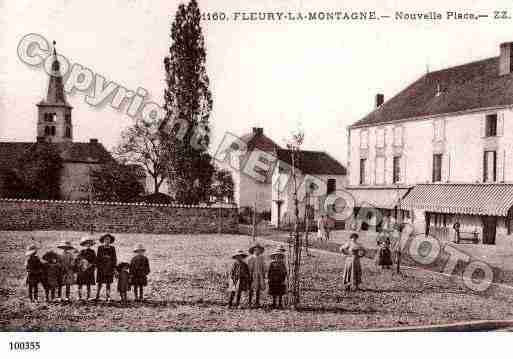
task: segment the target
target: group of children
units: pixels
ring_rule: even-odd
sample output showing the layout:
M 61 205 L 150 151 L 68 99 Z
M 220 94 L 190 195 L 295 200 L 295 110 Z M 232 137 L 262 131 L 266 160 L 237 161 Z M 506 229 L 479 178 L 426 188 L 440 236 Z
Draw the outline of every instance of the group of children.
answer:
M 78 252 L 70 242 L 66 241 L 56 247 L 63 251 L 59 254 L 52 250 L 45 253 L 40 259 L 38 255 L 38 247 L 31 244 L 26 253 L 27 259 L 26 266 L 29 297 L 30 301 L 38 301 L 38 293 L 39 283 L 44 287 L 46 302 L 66 300 L 70 301 L 72 285 L 76 284 L 78 289 L 78 299 L 82 301 L 82 288 L 86 286 L 86 299 L 91 301 L 91 286 L 97 284 L 97 288 L 95 300 L 99 300 L 103 284 L 106 289 L 106 300 L 110 302 L 111 286 L 117 276 L 117 288 L 123 303 L 127 303 L 127 294 L 132 285 L 136 302 L 143 300 L 143 287 L 147 285 L 147 277 L 150 272 L 149 262 L 146 256 L 144 246 L 138 245 L 134 250 L 135 254 L 130 263 L 125 262 L 117 263 L 116 249 L 113 245 L 115 238 L 112 234 L 105 234 L 99 240 L 100 244 L 95 254 L 93 247 L 96 241 L 90 237 L 81 238 L 80 245 L 84 248 Z M 61 296 L 64 288 L 65 299 Z
M 287 291 L 287 280 L 288 274 L 287 267 L 285 263 L 285 249 L 282 245 L 270 255 L 271 261 L 269 265 L 266 265 L 264 255 L 265 248 L 260 243 L 256 243 L 249 248 L 249 258 L 245 251 L 240 250 L 233 255 L 234 262 L 229 273 L 228 290 L 230 294 L 228 307 L 239 307 L 241 298 L 243 292 L 248 292 L 248 306 L 252 306 L 256 308 L 260 307 L 261 294 L 265 289 L 265 281 L 267 278 L 268 288 L 268 293 L 273 299 L 272 308 L 283 308 L 283 297 Z

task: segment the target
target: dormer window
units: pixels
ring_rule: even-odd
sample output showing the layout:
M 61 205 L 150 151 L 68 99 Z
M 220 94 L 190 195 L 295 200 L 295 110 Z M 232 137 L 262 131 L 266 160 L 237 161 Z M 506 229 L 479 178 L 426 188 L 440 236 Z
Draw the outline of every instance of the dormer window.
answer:
M 54 113 L 46 113 L 45 112 L 44 117 L 45 122 L 55 122 L 56 116 L 56 114 Z

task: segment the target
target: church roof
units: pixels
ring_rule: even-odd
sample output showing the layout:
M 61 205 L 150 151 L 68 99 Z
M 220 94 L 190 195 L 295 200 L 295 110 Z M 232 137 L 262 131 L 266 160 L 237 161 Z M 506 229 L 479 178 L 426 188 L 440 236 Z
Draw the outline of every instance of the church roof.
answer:
M 53 59 L 49 81 L 48 89 L 46 98 L 41 101 L 37 106 L 44 106 L 63 105 L 69 107 L 71 107 L 67 101 L 65 95 L 62 75 L 60 71 L 60 64 L 58 60 L 57 53 L 55 47 L 55 40 L 54 42 Z
M 100 163 L 106 163 L 114 160 L 110 154 L 101 143 L 93 141 L 87 143 L 73 142 L 51 143 L 44 142 L 43 145 L 50 146 L 56 148 L 64 162 Z M 0 142 L 0 171 L 13 168 L 24 155 L 29 153 L 34 147 L 41 144 L 32 142 Z
M 305 174 L 330 175 L 346 175 L 347 171 L 345 167 L 325 152 L 317 151 L 298 151 L 295 161 L 295 167 Z M 278 159 L 292 166 L 292 150 L 277 149 Z
M 487 59 L 428 73 L 410 85 L 362 119 L 354 123 L 351 127 L 357 127 L 392 122 L 412 118 L 425 117 L 474 109 L 499 107 L 513 104 L 513 73 L 499 75 L 499 66 L 500 56 Z

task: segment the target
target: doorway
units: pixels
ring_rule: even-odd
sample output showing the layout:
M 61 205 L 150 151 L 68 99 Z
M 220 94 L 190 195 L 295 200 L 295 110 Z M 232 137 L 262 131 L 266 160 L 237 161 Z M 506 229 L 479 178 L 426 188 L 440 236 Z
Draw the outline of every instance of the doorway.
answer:
M 482 243 L 485 244 L 491 244 L 491 245 L 495 244 L 496 233 L 497 221 L 497 217 L 493 216 L 482 216 L 483 228 L 483 234 Z

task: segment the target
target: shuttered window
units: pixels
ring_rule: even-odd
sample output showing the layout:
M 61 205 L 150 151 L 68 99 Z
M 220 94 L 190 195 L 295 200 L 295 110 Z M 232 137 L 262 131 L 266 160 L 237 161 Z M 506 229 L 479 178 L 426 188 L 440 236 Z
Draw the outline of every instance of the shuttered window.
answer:
M 399 156 L 394 156 L 393 159 L 393 183 L 397 183 L 400 182 L 401 178 L 400 180 L 401 167 L 400 165 L 401 161 L 401 157 Z
M 433 157 L 432 179 L 432 182 L 439 182 L 441 181 L 442 163 L 442 154 L 434 154 Z
M 359 183 L 362 184 L 360 185 L 365 184 L 366 180 L 365 181 L 366 173 L 366 159 L 360 159 L 360 178 Z
M 496 151 L 486 151 L 484 152 L 483 161 L 483 182 L 495 182 L 497 179 L 496 173 L 497 171 L 497 160 Z

